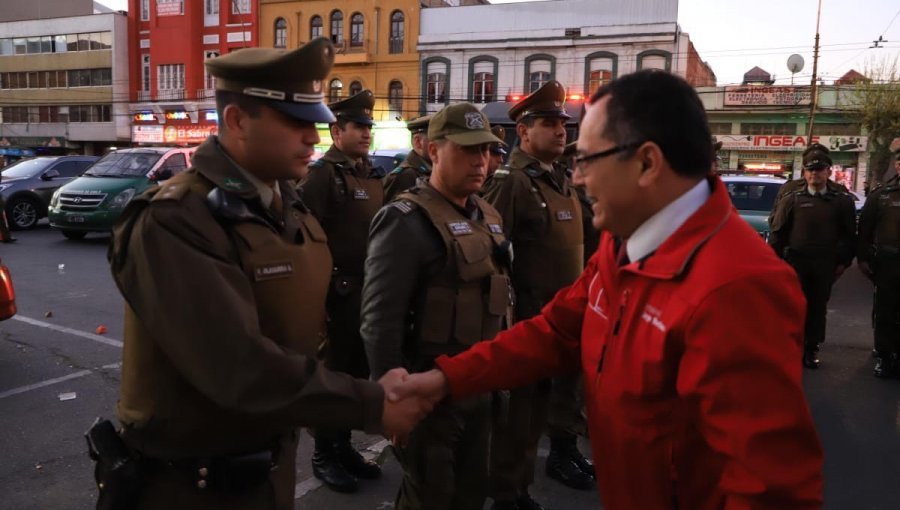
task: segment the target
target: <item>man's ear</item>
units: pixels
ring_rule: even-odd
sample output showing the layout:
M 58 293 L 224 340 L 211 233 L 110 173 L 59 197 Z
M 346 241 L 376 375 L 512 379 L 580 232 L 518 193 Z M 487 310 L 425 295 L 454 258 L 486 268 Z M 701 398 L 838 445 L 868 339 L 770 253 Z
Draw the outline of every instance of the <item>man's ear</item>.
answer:
M 246 122 L 248 118 L 247 114 L 237 104 L 228 104 L 223 111 L 223 118 L 221 121 L 225 127 L 227 132 L 231 133 L 237 138 L 242 139 L 246 137 L 246 130 L 247 126 Z
M 437 163 L 438 159 L 437 155 L 438 153 L 438 146 L 436 142 L 429 141 L 426 147 L 427 153 L 432 162 L 433 163 Z
M 523 123 L 522 124 L 521 122 L 516 124 L 516 132 L 518 137 L 520 141 L 525 139 L 527 135 L 528 131 L 528 127 Z
M 643 184 L 648 184 L 658 179 L 665 164 L 665 159 L 659 147 L 654 143 L 650 142 L 642 145 L 635 153 L 636 162 L 640 167 L 640 175 L 639 180 Z

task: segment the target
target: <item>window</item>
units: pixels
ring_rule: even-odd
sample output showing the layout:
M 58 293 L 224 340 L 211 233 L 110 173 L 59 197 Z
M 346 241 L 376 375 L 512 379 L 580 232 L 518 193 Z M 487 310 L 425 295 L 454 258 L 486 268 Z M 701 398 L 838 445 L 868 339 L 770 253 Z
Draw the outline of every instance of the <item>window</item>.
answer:
M 37 54 L 41 53 L 41 37 L 28 37 L 27 40 L 27 54 Z
M 79 105 L 69 107 L 68 114 L 68 122 L 111 122 L 111 105 Z
M 330 31 L 330 36 L 333 43 L 337 45 L 342 43 L 344 38 L 343 33 L 343 14 L 339 11 L 335 11 L 331 13 L 330 24 L 331 22 Z
M 589 72 L 588 89 L 587 87 L 588 95 L 591 95 L 604 85 L 610 82 L 613 78 L 612 71 L 608 70 L 594 70 Z
M 357 94 L 361 92 L 362 90 L 362 86 L 361 82 L 357 81 L 353 81 L 350 85 L 349 90 L 349 96 L 352 96 Z
M 15 54 L 14 51 L 13 40 L 9 38 L 4 39 L 0 39 L 0 55 L 11 55 Z
M 186 158 L 183 153 L 175 153 L 170 156 L 163 164 L 160 168 L 160 170 L 167 170 L 171 171 L 171 175 L 175 175 L 187 168 Z
M 364 19 L 361 13 L 354 13 L 351 18 L 351 46 L 362 46 L 364 38 Z
M 66 177 L 71 178 L 80 176 L 89 164 L 89 162 L 81 161 L 73 161 L 72 160 L 60 162 L 52 168 L 57 171 L 61 177 Z
M 399 10 L 393 12 L 391 16 L 390 37 L 390 53 L 393 54 L 403 53 L 405 29 L 405 21 L 404 14 Z
M 342 82 L 338 79 L 334 79 L 330 82 L 329 91 L 329 103 L 337 102 L 341 97 L 343 86 Z
M 251 7 L 251 0 L 230 0 L 232 7 L 231 14 L 246 14 L 250 13 Z
M 310 39 L 314 39 L 323 36 L 323 21 L 321 17 L 317 15 L 311 18 L 310 25 Z
M 157 15 L 177 15 L 184 14 L 184 0 L 156 0 L 157 6 Z
M 148 21 L 150 18 L 150 13 L 149 0 L 141 0 L 140 15 L 140 21 Z
M 485 103 L 494 101 L 494 74 L 487 72 L 479 72 L 474 75 L 473 84 L 473 102 L 478 103 Z
M 204 88 L 209 90 L 213 90 L 216 86 L 216 78 L 208 72 L 205 65 L 204 67 Z M 219 57 L 220 55 L 219 51 L 214 50 L 204 51 L 204 60 L 206 60 Z
M 709 127 L 711 134 L 716 135 L 724 135 L 731 134 L 732 124 L 729 122 L 710 122 Z
M 287 24 L 285 18 L 277 18 L 275 22 L 274 43 L 274 47 L 279 48 L 286 48 L 287 40 Z
M 27 53 L 27 40 L 24 38 L 13 38 L 13 43 L 16 55 L 21 55 Z
M 184 64 L 167 64 L 158 66 L 157 88 L 161 91 L 168 90 L 184 90 Z
M 427 74 L 427 92 L 426 99 L 428 103 L 446 103 L 446 98 L 445 92 L 446 73 L 440 72 L 435 72 Z
M 795 135 L 797 130 L 796 124 L 790 123 L 742 123 L 740 129 L 740 134 L 747 135 Z
M 845 123 L 841 123 L 827 124 L 821 123 L 815 125 L 815 131 L 816 135 L 831 136 L 859 136 L 861 132 L 861 127 L 859 124 Z
M 532 93 L 537 90 L 546 83 L 554 78 L 555 68 L 555 57 L 545 54 L 537 54 L 525 58 L 525 73 L 524 83 L 526 88 L 525 93 Z
M 397 80 L 390 81 L 389 87 L 388 102 L 392 115 L 398 115 L 402 113 L 403 87 L 401 82 Z
M 54 52 L 59 53 L 68 52 L 67 45 L 66 35 L 55 35 L 54 38 Z
M 727 182 L 726 186 L 733 204 L 736 209 L 743 211 L 771 211 L 780 186 L 777 182 L 767 183 Z
M 205 15 L 209 16 L 214 15 L 219 15 L 219 6 L 220 0 L 205 0 Z
M 670 71 L 671 65 L 671 53 L 661 50 L 648 50 L 638 54 L 637 59 L 637 70 L 648 69 L 657 69 L 666 71 Z
M 142 60 L 141 73 L 141 91 L 145 92 L 149 92 L 151 89 L 150 62 L 150 55 L 145 54 L 141 56 Z
M 52 53 L 53 49 L 53 38 L 49 36 L 44 36 L 40 38 L 41 40 L 41 53 Z

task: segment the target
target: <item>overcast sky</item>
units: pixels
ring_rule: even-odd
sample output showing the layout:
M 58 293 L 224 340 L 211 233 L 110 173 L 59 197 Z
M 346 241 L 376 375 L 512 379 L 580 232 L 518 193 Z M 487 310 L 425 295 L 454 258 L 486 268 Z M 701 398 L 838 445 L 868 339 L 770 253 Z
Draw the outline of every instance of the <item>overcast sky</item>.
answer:
M 807 61 L 804 69 L 794 77 L 797 84 L 808 84 L 812 71 L 812 59 L 818 0 L 680 0 L 678 20 L 683 31 L 689 34 L 702 58 L 708 62 L 717 76 L 719 85 L 740 83 L 745 72 L 757 65 L 775 76 L 779 84 L 789 84 L 792 78 L 785 62 L 792 53 L 799 53 Z M 822 0 L 820 36 L 821 49 L 818 73 L 828 84 L 851 69 L 865 71 L 867 64 L 888 59 L 897 59 L 900 53 L 900 3 L 896 0 Z M 118 10 L 127 10 L 127 0 L 99 0 L 103 4 Z M 880 36 L 888 41 L 879 49 L 868 48 Z M 496 3 L 547 0 L 491 0 Z

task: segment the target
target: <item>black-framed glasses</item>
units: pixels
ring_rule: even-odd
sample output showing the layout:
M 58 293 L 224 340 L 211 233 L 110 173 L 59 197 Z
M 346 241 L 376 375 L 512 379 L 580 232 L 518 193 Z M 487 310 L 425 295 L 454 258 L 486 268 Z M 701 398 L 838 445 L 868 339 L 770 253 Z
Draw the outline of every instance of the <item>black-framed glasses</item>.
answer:
M 611 148 L 591 154 L 581 156 L 577 156 L 574 160 L 575 171 L 582 175 L 585 175 L 583 169 L 587 163 L 626 151 L 634 149 L 646 142 L 644 141 L 618 145 Z

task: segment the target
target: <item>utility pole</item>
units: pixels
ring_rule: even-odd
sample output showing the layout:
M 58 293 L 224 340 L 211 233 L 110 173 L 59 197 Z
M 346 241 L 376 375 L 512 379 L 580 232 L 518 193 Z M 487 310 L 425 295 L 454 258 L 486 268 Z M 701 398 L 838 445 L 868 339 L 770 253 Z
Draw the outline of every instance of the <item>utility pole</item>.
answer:
M 819 32 L 821 12 L 822 0 L 819 0 L 818 6 L 814 51 L 813 62 L 813 68 L 811 84 L 811 88 L 810 111 L 808 127 L 808 145 L 812 143 L 815 113 L 818 98 L 817 89 L 817 64 L 819 53 L 819 46 L 820 36 Z

